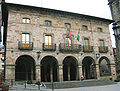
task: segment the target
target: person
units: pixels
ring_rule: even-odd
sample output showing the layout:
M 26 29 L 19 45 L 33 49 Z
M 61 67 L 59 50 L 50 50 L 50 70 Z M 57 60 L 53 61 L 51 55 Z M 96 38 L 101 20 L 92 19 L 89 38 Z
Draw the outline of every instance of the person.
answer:
M 84 79 L 83 74 L 81 77 L 81 81 L 85 80 Z

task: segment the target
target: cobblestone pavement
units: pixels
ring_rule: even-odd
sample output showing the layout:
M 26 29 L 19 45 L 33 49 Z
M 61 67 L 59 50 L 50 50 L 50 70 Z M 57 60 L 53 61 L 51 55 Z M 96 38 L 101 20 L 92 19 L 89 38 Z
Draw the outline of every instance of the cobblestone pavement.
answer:
M 9 91 L 120 91 L 120 81 L 119 83 L 111 85 L 99 86 L 83 87 L 75 88 L 59 89 L 54 89 L 56 90 L 49 89 L 41 88 L 41 90 L 38 90 L 38 86 L 30 87 L 32 86 L 27 86 L 27 88 L 24 88 L 24 85 L 17 85 L 13 87 L 12 88 L 11 86 Z

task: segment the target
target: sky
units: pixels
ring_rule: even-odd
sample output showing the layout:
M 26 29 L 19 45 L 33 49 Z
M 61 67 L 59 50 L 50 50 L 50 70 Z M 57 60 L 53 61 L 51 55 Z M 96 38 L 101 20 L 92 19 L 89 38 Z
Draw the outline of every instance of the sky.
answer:
M 108 5 L 108 0 L 4 0 L 7 2 L 11 3 L 15 3 L 19 4 L 28 5 L 40 7 L 49 8 L 59 10 L 72 12 L 82 14 L 94 16 L 108 19 L 112 19 L 110 9 Z M 113 35 L 112 27 L 110 24 L 110 30 L 112 42 L 112 46 L 115 47 L 115 41 Z

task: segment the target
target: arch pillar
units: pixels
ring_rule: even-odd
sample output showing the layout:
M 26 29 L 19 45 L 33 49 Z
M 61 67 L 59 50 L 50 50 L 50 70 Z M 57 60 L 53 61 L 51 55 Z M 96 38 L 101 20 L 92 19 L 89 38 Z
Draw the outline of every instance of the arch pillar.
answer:
M 12 65 L 6 65 L 6 74 L 5 72 L 6 75 L 6 79 L 15 79 L 15 65 L 14 64 Z
M 40 65 L 36 65 L 36 79 L 37 81 L 41 81 L 41 74 L 40 76 L 41 72 L 41 68 Z
M 82 73 L 82 65 L 78 65 L 78 79 L 81 79 Z
M 100 79 L 100 75 L 99 64 L 95 64 L 96 70 L 96 78 L 99 79 Z
M 59 80 L 60 82 L 63 81 L 63 65 L 59 65 Z
M 111 69 L 111 73 L 113 74 L 111 74 L 114 81 L 116 78 L 117 78 L 115 66 L 115 64 L 110 64 Z

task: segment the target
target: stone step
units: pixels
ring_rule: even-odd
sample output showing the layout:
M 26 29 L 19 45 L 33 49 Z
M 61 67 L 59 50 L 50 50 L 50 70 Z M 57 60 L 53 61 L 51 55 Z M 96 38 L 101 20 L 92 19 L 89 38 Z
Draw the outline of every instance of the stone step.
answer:
M 77 81 L 69 81 L 59 82 L 55 82 L 53 83 L 54 85 L 55 90 L 56 89 L 67 88 L 71 88 L 82 87 L 95 86 L 100 86 L 107 85 L 116 84 L 116 82 L 108 80 L 98 80 L 94 79 L 96 80 L 91 80 Z M 52 84 L 52 83 L 45 83 L 46 85 L 46 87 L 51 89 L 53 85 Z

